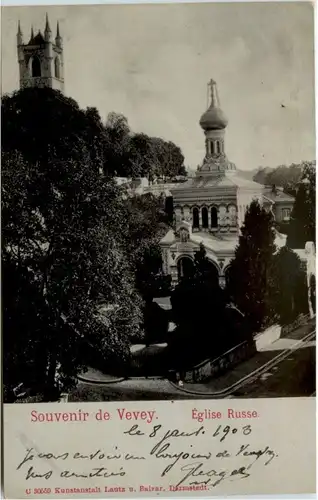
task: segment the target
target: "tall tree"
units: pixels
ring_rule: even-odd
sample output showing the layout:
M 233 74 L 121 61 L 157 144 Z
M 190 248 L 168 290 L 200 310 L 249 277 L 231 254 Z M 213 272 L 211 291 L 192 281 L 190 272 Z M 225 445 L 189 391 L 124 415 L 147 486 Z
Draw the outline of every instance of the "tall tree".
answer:
M 271 298 L 274 285 L 273 278 L 273 255 L 275 251 L 275 232 L 273 228 L 273 222 L 271 213 L 269 213 L 254 200 L 246 211 L 244 223 L 242 227 L 238 245 L 228 273 L 228 292 L 237 306 L 246 316 L 252 328 L 257 331 L 269 320 L 273 313 L 273 306 Z
M 57 157 L 61 160 L 81 155 L 80 146 L 82 140 L 87 146 L 87 151 L 97 169 L 103 165 L 105 133 L 104 127 L 101 121 L 97 110 L 93 107 L 83 111 L 74 100 L 65 96 L 59 92 L 48 88 L 27 88 L 14 93 L 12 96 L 5 95 L 2 100 L 2 150 L 7 151 L 17 151 L 21 153 L 24 160 L 33 163 L 38 163 L 39 167 L 44 169 L 49 160 Z
M 52 89 L 28 89 L 4 100 L 3 113 L 7 120 L 3 121 L 2 186 L 2 254 L 5 290 L 10 290 L 4 305 L 4 345 L 9 359 L 5 382 L 9 386 L 17 382 L 17 374 L 23 381 L 28 379 L 28 373 L 35 372 L 46 388 L 54 387 L 57 373 L 64 384 L 70 383 L 83 364 L 83 345 L 88 343 L 100 350 L 111 365 L 117 364 L 128 356 L 130 338 L 140 335 L 141 301 L 134 285 L 134 278 L 127 257 L 123 233 L 126 225 L 122 193 L 111 178 L 103 174 L 103 149 L 96 138 L 103 138 L 103 128 L 99 129 L 98 117 L 94 111 L 84 112 Z M 18 317 L 24 318 L 23 329 L 25 336 L 22 343 L 28 356 L 22 364 L 25 369 L 21 370 L 20 344 L 21 328 Z M 44 132 L 34 121 L 34 115 L 26 113 L 25 109 L 35 109 L 37 118 L 41 113 Z M 13 129 L 16 135 L 13 139 L 9 133 Z M 14 123 L 18 114 L 18 129 Z M 64 127 L 62 135 L 59 127 Z
M 171 179 L 179 175 L 186 175 L 186 171 L 184 165 L 184 157 L 182 153 L 180 148 L 170 141 L 168 142 L 162 139 L 158 138 L 152 138 L 153 162 L 154 168 L 154 172 L 157 177 L 161 177 L 165 180 L 167 179 Z
M 125 236 L 129 262 L 135 274 L 137 288 L 145 299 L 151 300 L 159 291 L 158 289 L 164 280 L 160 275 L 162 270 L 162 254 L 159 242 L 169 228 L 168 217 L 164 209 L 164 199 L 155 197 L 151 194 L 147 194 L 142 196 L 135 196 L 128 199 L 125 206 L 125 218 L 126 224 L 124 232 Z
M 127 118 L 124 115 L 113 112 L 108 114 L 105 129 L 104 156 L 104 170 L 106 174 L 122 177 L 127 177 L 131 176 L 130 149 L 130 143 L 131 133 Z
M 282 325 L 290 323 L 301 313 L 308 313 L 308 298 L 307 291 L 306 274 L 301 264 L 301 261 L 297 254 L 289 248 L 285 246 L 278 251 L 274 258 L 275 298 L 274 302 L 276 311 L 278 315 L 280 323 Z
M 290 248 L 304 248 L 307 241 L 311 241 L 315 242 L 316 238 L 315 218 L 316 202 L 316 174 L 314 162 L 304 164 L 302 176 L 298 188 L 292 212 L 288 233 L 287 243 Z

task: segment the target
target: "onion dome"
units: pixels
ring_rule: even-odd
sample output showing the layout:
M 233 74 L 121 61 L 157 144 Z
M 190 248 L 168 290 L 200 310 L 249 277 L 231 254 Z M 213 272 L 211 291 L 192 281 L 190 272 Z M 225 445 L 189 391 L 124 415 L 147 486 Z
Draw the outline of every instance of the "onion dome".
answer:
M 228 121 L 225 115 L 221 109 L 220 106 L 216 83 L 214 80 L 211 80 L 209 84 L 211 91 L 211 102 L 210 106 L 206 112 L 202 115 L 200 121 L 200 125 L 204 131 L 211 130 L 218 130 L 226 128 Z

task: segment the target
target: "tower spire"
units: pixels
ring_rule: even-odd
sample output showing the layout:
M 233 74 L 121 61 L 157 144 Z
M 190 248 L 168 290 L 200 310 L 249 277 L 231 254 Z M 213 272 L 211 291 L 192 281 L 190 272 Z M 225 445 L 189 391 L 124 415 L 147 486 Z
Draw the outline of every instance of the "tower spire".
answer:
M 51 32 L 50 26 L 49 23 L 48 15 L 46 12 L 46 19 L 45 32 Z
M 46 12 L 46 21 L 44 34 L 44 38 L 46 42 L 50 42 L 52 33 L 51 30 L 49 23 L 48 15 Z
M 23 36 L 20 23 L 20 19 L 18 22 L 18 24 L 17 39 L 17 43 L 18 45 L 22 45 L 23 43 Z
M 60 34 L 59 22 L 57 20 L 57 25 L 56 34 L 55 43 L 57 47 L 62 48 L 62 38 Z

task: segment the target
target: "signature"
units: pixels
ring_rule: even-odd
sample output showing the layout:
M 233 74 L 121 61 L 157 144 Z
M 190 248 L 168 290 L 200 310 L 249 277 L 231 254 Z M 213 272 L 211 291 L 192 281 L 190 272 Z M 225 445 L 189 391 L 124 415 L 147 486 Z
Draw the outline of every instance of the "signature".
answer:
M 214 487 L 216 486 L 226 479 L 237 477 L 235 478 L 239 479 L 247 479 L 251 474 L 247 472 L 246 467 L 241 467 L 237 469 L 233 469 L 232 471 L 224 470 L 218 471 L 214 469 L 204 469 L 204 464 L 199 462 L 195 462 L 193 463 L 187 464 L 181 467 L 180 471 L 187 472 L 175 486 L 177 488 L 184 484 L 187 480 L 189 485 L 209 485 Z

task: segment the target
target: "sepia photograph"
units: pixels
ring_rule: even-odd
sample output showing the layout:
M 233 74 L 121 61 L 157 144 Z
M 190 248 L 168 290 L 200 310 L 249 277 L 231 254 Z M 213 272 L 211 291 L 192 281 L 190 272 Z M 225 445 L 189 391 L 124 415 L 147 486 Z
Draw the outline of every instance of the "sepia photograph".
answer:
M 3 389 L 5 403 L 73 403 L 234 399 L 316 397 L 316 176 L 314 50 L 314 10 L 311 2 L 179 3 L 178 4 L 7 6 L 2 8 L 2 111 L 1 159 L 2 163 L 2 265 Z M 192 419 L 214 418 L 208 405 Z M 237 415 L 234 406 L 232 418 L 253 417 Z M 33 412 L 34 421 L 45 415 Z

